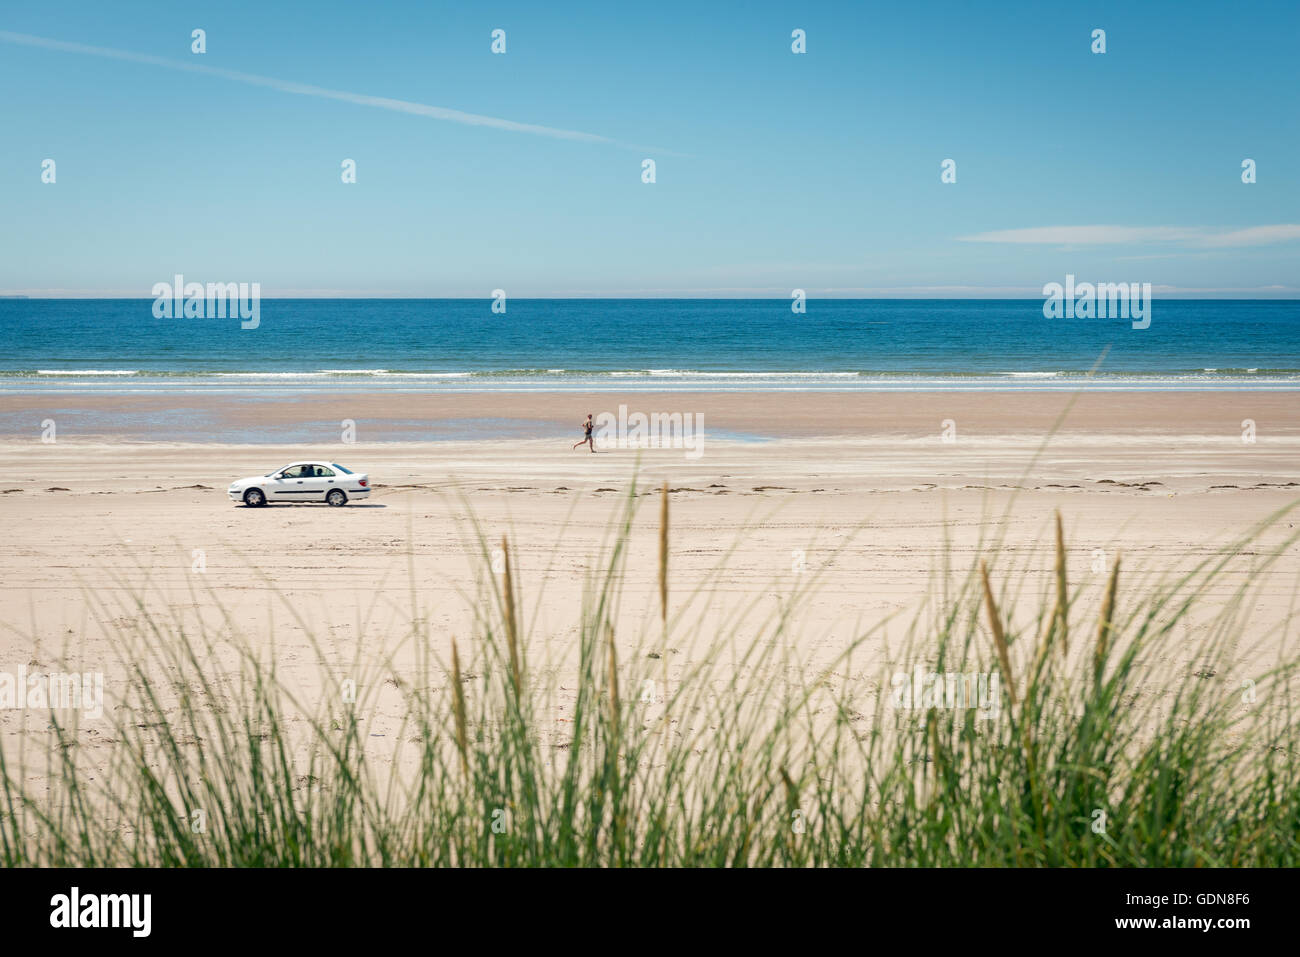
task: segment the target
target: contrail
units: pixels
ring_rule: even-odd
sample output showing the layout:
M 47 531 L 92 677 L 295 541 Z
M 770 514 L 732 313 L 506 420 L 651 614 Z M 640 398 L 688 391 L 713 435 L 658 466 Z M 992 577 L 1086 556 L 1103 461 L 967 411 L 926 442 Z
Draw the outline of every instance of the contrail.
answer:
M 0 30 L 0 41 L 63 52 L 83 54 L 212 76 L 287 93 L 333 100 L 474 126 L 478 126 L 555 138 L 679 156 L 683 155 L 672 151 L 626 143 L 600 135 L 520 122 L 404 100 L 353 93 L 215 67 L 111 48 L 69 42 Z

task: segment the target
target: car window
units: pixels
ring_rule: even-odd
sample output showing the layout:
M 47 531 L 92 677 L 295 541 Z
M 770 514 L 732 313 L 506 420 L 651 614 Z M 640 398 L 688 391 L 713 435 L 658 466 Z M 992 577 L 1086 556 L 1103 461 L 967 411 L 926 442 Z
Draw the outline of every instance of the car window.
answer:
M 338 470 L 346 474 L 353 474 L 351 470 L 337 463 L 332 463 L 333 467 Z
M 302 466 L 295 466 L 285 469 L 281 474 L 283 478 L 298 478 L 302 476 Z
M 332 477 L 336 474 L 332 470 L 323 466 L 316 466 L 315 470 L 317 477 Z

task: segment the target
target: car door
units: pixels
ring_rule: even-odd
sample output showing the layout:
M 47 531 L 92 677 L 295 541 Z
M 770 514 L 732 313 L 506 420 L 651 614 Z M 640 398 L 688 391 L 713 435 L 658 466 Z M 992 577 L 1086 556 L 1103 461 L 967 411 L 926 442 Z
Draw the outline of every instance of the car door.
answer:
M 315 480 L 320 499 L 324 500 L 330 490 L 335 487 L 341 485 L 341 478 L 329 466 L 315 465 L 316 476 Z
M 301 494 L 293 496 L 298 500 L 315 502 L 324 500 L 328 485 L 329 477 L 322 473 L 331 471 L 323 466 L 313 463 L 308 463 L 301 466 L 301 477 L 297 482 L 297 487 Z
M 305 475 L 306 466 L 293 466 L 280 472 L 269 489 L 268 499 L 278 501 L 303 501 L 310 500 L 314 489 L 307 484 L 310 480 Z

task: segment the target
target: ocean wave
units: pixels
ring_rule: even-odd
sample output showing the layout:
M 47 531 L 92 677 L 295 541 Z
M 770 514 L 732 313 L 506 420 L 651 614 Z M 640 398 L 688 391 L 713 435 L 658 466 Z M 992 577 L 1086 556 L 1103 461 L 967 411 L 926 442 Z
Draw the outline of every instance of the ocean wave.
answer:
M 330 370 L 320 370 L 320 375 L 344 376 L 399 377 L 446 378 L 457 378 L 468 377 L 474 374 L 470 372 L 421 372 L 397 371 L 384 369 L 362 370 L 328 369 Z
M 1243 368 L 1220 367 L 1176 370 L 936 370 L 784 370 L 599 369 L 595 370 L 543 368 L 456 370 L 397 370 L 381 368 L 347 369 L 336 368 L 287 370 L 135 369 L 22 369 L 0 370 L 0 381 L 51 379 L 65 383 L 71 380 L 120 379 L 167 382 L 236 382 L 240 381 L 317 382 L 399 380 L 406 382 L 458 380 L 496 385 L 505 382 L 661 382 L 671 380 L 686 385 L 698 383 L 829 383 L 848 388 L 879 383 L 960 382 L 995 383 L 1013 381 L 1076 384 L 1089 380 L 1099 383 L 1145 382 L 1158 383 L 1185 383 L 1248 380 L 1300 381 L 1300 369 L 1251 367 Z
M 217 372 L 213 373 L 200 373 L 196 378 L 201 378 L 207 375 L 219 378 L 243 378 L 262 379 L 307 378 L 322 377 L 327 374 L 323 372 Z

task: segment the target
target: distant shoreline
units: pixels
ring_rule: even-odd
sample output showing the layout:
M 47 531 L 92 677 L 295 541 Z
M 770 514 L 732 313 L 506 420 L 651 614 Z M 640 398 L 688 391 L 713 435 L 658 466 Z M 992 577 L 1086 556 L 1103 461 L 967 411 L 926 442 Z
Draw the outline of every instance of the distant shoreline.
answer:
M 35 436 L 43 420 L 54 419 L 61 436 L 113 436 L 139 441 L 255 443 L 337 441 L 343 420 L 355 422 L 360 441 L 513 440 L 571 435 L 587 413 L 616 412 L 620 405 L 648 414 L 681 412 L 702 415 L 706 431 L 717 438 L 756 439 L 836 437 L 937 439 L 945 421 L 952 420 L 957 437 L 1010 436 L 1036 441 L 1050 433 L 1113 436 L 1205 436 L 1250 451 L 1240 440 L 1244 421 L 1254 422 L 1262 443 L 1278 437 L 1300 438 L 1300 391 L 1250 391 L 1246 390 L 1033 392 L 940 390 L 897 392 L 658 391 L 408 392 L 371 391 L 279 395 L 187 393 L 0 392 L 0 438 Z
M 305 398 L 354 393 L 433 394 L 658 393 L 898 393 L 937 392 L 1010 393 L 1270 391 L 1300 391 L 1300 370 L 1211 368 L 1178 372 L 1091 372 L 1083 370 L 925 373 L 828 371 L 708 371 L 675 369 L 598 371 L 570 370 L 475 370 L 432 372 L 377 369 L 333 369 L 278 371 L 176 372 L 127 368 L 114 369 L 101 367 L 0 371 L 0 394 L 187 395 Z

